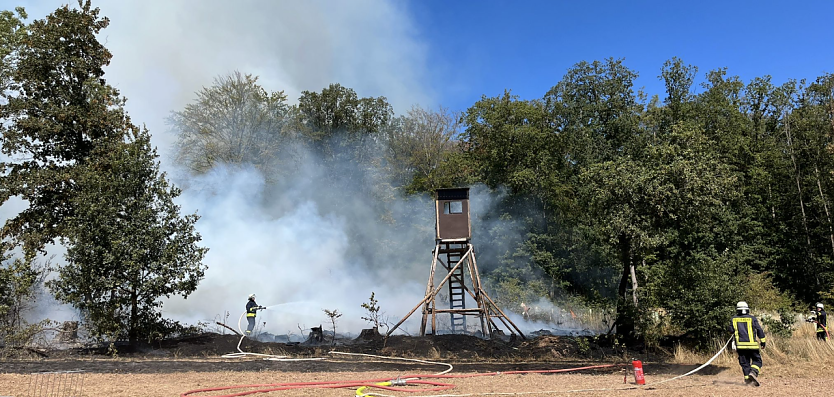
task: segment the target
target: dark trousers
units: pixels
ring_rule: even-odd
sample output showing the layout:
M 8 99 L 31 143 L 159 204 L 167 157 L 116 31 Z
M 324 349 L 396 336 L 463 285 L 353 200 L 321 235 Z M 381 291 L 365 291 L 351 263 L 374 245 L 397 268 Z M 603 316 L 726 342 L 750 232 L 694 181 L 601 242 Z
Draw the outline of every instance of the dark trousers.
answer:
M 821 330 L 816 332 L 817 339 L 819 339 L 824 341 L 827 339 L 827 335 L 825 331 L 826 330 Z
M 246 335 L 250 335 L 252 332 L 255 326 L 256 322 L 255 317 L 247 317 L 248 322 L 248 326 L 246 331 Z
M 755 373 L 758 377 L 762 364 L 762 360 L 761 355 L 759 349 L 738 349 L 738 355 L 739 363 L 741 366 L 745 377 L 749 375 L 751 371 L 755 371 Z

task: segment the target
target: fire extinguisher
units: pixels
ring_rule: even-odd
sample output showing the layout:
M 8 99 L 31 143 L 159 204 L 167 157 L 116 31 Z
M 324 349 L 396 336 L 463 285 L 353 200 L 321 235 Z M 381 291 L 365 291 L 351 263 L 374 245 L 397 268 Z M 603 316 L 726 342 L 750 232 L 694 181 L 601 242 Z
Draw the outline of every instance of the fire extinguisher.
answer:
M 633 359 L 632 364 L 634 371 L 635 383 L 638 385 L 645 385 L 645 379 L 641 360 Z

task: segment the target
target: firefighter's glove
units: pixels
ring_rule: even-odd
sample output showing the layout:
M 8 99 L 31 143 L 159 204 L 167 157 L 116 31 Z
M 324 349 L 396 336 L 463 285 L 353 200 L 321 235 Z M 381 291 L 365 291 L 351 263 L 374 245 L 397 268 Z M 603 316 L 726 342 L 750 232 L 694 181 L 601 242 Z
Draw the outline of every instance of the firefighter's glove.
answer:
M 763 349 L 763 351 L 766 347 L 766 342 L 761 342 L 761 349 Z
M 736 344 L 734 340 L 733 340 L 731 344 L 731 349 L 734 351 L 738 350 L 736 348 Z

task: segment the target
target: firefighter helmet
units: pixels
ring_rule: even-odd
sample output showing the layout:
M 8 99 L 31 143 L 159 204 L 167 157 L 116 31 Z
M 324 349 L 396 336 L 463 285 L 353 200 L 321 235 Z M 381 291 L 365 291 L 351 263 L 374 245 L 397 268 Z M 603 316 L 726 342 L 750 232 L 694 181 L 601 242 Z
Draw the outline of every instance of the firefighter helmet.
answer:
M 248 298 L 251 300 L 253 300 L 257 297 L 256 296 L 253 292 L 253 294 L 250 294 Z
M 749 312 L 749 308 L 748 304 L 744 301 L 741 301 L 737 303 L 736 308 L 737 311 L 743 313 L 741 314 L 746 314 Z
M 824 305 L 823 304 L 818 302 L 817 304 L 816 302 L 816 308 L 820 309 L 824 309 Z

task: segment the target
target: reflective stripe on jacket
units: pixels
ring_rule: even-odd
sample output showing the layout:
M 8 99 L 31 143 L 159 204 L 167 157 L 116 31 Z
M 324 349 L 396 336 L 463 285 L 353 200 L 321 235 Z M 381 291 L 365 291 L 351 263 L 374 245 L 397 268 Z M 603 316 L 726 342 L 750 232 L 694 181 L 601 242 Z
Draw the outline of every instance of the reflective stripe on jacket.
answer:
M 747 314 L 745 315 L 738 315 L 732 318 L 732 322 L 731 329 L 734 334 L 734 339 L 736 344 L 736 348 L 740 350 L 747 349 L 759 349 L 759 342 L 765 343 L 766 340 L 764 332 L 756 317 Z M 757 337 L 759 341 L 755 341 Z
M 821 309 L 816 314 L 816 321 L 817 325 L 816 330 L 817 333 L 826 332 L 827 322 L 827 315 L 825 311 Z

